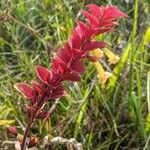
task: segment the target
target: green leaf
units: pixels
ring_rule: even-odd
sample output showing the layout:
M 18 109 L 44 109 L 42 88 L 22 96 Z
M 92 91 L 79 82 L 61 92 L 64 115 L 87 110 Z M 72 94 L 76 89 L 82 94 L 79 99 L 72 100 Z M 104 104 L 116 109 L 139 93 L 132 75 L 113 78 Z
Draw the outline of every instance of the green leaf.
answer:
M 0 39 L 0 48 L 2 48 L 4 46 L 5 42 L 5 41 L 1 36 Z

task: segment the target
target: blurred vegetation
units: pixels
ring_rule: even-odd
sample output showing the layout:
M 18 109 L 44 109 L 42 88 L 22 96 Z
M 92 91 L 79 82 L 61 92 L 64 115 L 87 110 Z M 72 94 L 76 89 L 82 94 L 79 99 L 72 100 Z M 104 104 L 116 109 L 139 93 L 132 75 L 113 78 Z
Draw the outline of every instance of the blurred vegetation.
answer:
M 119 0 L 52 0 L 0 0 L 0 140 L 10 140 L 6 132 L 6 128 L 8 124 L 12 123 L 18 127 L 21 132 L 23 132 L 23 128 L 27 123 L 27 118 L 24 111 L 24 105 L 26 102 L 13 87 L 14 83 L 24 81 L 29 82 L 35 78 L 34 68 L 38 63 L 49 68 L 51 59 L 57 51 L 67 39 L 70 34 L 72 29 L 75 25 L 75 20 L 83 17 L 79 10 L 84 9 L 86 4 L 91 3 L 102 5 L 115 5 L 120 9 L 128 14 L 128 18 L 119 20 L 120 24 L 116 29 L 116 32 L 107 34 L 100 37 L 109 44 L 112 50 L 121 57 L 121 61 L 115 66 L 109 66 L 102 62 L 108 70 L 113 72 L 113 75 L 108 82 L 105 87 L 101 87 L 96 78 L 96 70 L 91 63 L 85 61 L 87 70 L 83 76 L 81 83 L 66 85 L 68 96 L 59 101 L 56 111 L 49 119 L 45 127 L 42 129 L 42 122 L 40 121 L 33 127 L 33 133 L 39 133 L 41 139 L 48 134 L 51 137 L 61 136 L 67 138 L 75 138 L 84 145 L 84 149 L 95 150 L 120 149 L 128 150 L 131 149 L 149 149 L 150 131 L 150 75 L 148 72 L 150 69 L 150 0 Z M 48 110 L 53 103 L 49 103 L 47 107 Z M 65 149 L 60 147 L 57 149 Z

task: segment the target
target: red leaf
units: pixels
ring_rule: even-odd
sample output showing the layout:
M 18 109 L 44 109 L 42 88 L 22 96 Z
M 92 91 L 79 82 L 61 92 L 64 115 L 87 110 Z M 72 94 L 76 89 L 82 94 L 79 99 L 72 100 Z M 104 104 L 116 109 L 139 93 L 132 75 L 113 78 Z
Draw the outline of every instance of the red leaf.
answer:
M 35 70 L 36 70 L 37 75 L 40 80 L 46 84 L 48 84 L 52 77 L 52 73 L 50 72 L 51 71 L 46 68 L 41 66 L 37 66 Z
M 101 30 L 105 29 L 109 29 L 119 24 L 115 21 L 105 20 L 103 21 L 101 21 L 99 25 L 100 28 L 99 29 Z M 105 32 L 106 32 L 106 31 L 105 30 Z
M 73 36 L 71 36 L 70 38 L 69 36 L 68 43 L 71 48 L 78 48 L 79 46 L 79 39 L 77 37 Z
M 97 27 L 99 25 L 99 21 L 97 17 L 96 17 L 90 13 L 84 10 L 81 11 L 84 16 L 86 17 L 89 22 L 89 24 Z
M 78 46 L 82 43 L 84 38 L 82 37 L 84 36 L 80 30 L 78 25 L 72 32 L 72 35 L 76 40 L 77 38 Z
M 58 57 L 57 56 L 54 60 L 53 58 L 52 65 L 52 70 L 55 72 L 63 74 L 64 72 L 68 70 L 67 65 L 63 60 Z
M 101 17 L 102 16 L 102 12 L 100 11 L 100 7 L 94 4 L 88 4 L 87 7 L 88 7 L 90 12 L 97 17 Z
M 76 22 L 77 24 L 77 28 L 76 26 L 75 30 L 78 34 L 79 35 L 81 40 L 85 37 L 88 30 L 88 26 L 81 21 L 77 20 Z
M 72 60 L 69 61 L 75 60 L 78 59 L 79 60 L 82 56 L 84 54 L 83 51 L 82 51 L 79 49 L 73 49 L 71 50 L 72 56 L 71 60 L 72 58 Z
M 34 90 L 38 92 L 38 94 L 42 95 L 44 93 L 44 89 L 42 87 L 38 82 L 34 81 L 32 81 L 32 83 Z
M 61 87 L 60 87 L 56 89 L 52 92 L 51 99 L 54 99 L 63 97 L 67 95 L 66 91 Z
M 66 91 L 65 91 L 62 89 L 57 89 L 57 91 L 56 89 L 52 95 L 51 94 L 51 99 L 55 99 L 63 97 L 67 95 Z
M 77 61 L 73 62 L 70 66 L 71 70 L 72 70 L 79 73 L 83 73 L 85 70 L 85 68 L 82 62 L 80 61 Z
M 106 43 L 102 42 L 95 41 L 91 41 L 87 43 L 83 48 L 84 51 L 90 51 L 94 49 L 101 48 L 102 48 L 106 47 Z
M 60 57 L 58 58 L 63 59 L 64 62 L 67 63 L 68 63 L 71 57 L 70 50 L 69 52 L 68 48 L 64 48 L 60 49 L 57 55 L 57 57 Z
M 35 101 L 35 97 L 36 97 L 34 89 L 32 87 L 25 83 L 16 83 L 14 86 L 16 89 L 18 91 L 26 98 L 31 100 L 33 104 Z
M 46 100 L 54 100 L 58 98 L 60 98 L 64 96 L 66 96 L 67 93 L 66 92 L 62 87 L 63 86 L 58 86 L 60 87 L 54 88 L 49 87 L 49 91 L 48 89 L 46 95 Z
M 112 18 L 117 19 L 119 17 L 126 17 L 128 16 L 117 8 L 118 7 L 113 6 L 109 6 L 104 9 L 104 14 L 103 19 L 114 19 Z
M 72 72 L 66 75 L 65 74 L 62 80 L 76 81 L 80 81 L 80 75 L 76 72 Z

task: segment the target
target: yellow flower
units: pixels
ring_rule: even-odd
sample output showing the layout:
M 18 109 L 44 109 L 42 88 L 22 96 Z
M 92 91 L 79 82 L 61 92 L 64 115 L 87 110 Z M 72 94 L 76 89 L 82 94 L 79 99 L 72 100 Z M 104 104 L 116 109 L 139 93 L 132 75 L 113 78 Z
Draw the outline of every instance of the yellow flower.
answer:
M 101 84 L 104 85 L 108 79 L 108 78 L 112 76 L 112 74 L 108 72 L 105 72 L 105 71 L 99 62 L 97 61 L 98 62 L 94 62 L 96 68 L 98 72 L 98 75 L 97 76 Z
M 98 48 L 99 49 L 95 49 L 93 52 L 94 55 L 98 58 L 99 58 L 103 57 L 104 53 L 103 55 L 103 51 Z
M 120 59 L 118 55 L 113 54 L 108 48 L 104 48 L 103 51 L 105 54 L 109 59 L 110 64 L 114 64 L 118 63 Z

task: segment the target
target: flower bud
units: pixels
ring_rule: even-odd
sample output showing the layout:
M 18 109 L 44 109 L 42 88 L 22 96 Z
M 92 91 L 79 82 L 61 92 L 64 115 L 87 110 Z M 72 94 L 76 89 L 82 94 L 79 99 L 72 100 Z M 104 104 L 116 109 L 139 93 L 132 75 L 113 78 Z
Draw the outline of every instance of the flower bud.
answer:
M 110 64 L 114 64 L 118 63 L 119 59 L 120 60 L 119 56 L 112 53 L 108 48 L 104 48 L 103 50 L 105 54 L 109 59 Z
M 33 136 L 33 138 L 32 136 L 29 140 L 29 143 L 28 148 L 31 148 L 35 146 L 38 142 L 38 138 Z
M 15 128 L 17 127 L 12 127 L 14 126 L 10 127 L 12 126 L 8 127 L 8 131 L 12 136 L 17 137 L 18 133 L 17 129 Z

